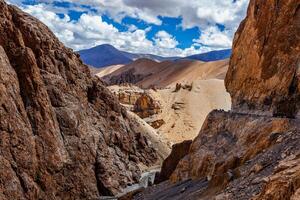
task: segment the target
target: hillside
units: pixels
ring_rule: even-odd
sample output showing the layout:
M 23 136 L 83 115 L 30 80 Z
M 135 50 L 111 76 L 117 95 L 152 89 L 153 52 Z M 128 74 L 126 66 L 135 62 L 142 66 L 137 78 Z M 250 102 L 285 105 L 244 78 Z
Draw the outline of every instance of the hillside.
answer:
M 201 60 L 199 61 L 208 62 L 222 60 L 230 58 L 231 54 L 232 54 L 232 50 L 230 49 L 224 49 L 226 50 L 221 50 L 208 52 L 206 53 L 193 55 L 186 57 L 186 59 Z
M 154 86 L 158 88 L 163 88 L 173 84 L 180 83 L 190 83 L 194 80 L 203 79 L 201 80 L 210 79 L 224 79 L 228 66 L 228 60 L 213 62 L 206 63 L 198 61 L 185 60 L 171 61 L 157 62 L 152 60 L 146 59 L 140 59 L 132 63 L 121 67 L 117 67 L 113 66 L 101 69 L 97 74 L 97 75 L 110 85 L 126 83 L 130 83 L 135 84 L 143 88 L 148 88 Z
M 127 64 L 132 62 L 132 59 L 122 53 L 122 52 L 110 45 L 99 45 L 101 46 L 92 47 L 94 48 L 79 51 L 80 56 L 84 63 L 93 67 L 98 68 L 104 67 L 107 66 L 121 64 Z

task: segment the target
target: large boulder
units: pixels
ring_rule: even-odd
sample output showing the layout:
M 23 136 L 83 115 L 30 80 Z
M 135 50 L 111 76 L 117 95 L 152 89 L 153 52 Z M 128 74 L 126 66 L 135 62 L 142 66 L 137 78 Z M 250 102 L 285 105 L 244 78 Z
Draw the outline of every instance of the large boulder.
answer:
M 19 199 L 97 199 L 102 195 L 115 195 L 128 185 L 138 181 L 141 173 L 140 166 L 151 166 L 157 161 L 157 153 L 150 145 L 144 134 L 135 130 L 135 123 L 129 119 L 125 110 L 114 96 L 107 90 L 99 79 L 91 77 L 88 68 L 71 49 L 65 47 L 44 24 L 13 6 L 8 6 L 4 0 L 0 0 L 0 157 L 0 200 Z
M 232 98 L 232 110 L 238 112 L 245 112 L 278 116 L 294 117 L 298 114 L 300 102 L 300 80 L 299 82 L 300 74 L 299 68 L 300 64 L 300 35 L 300 2 L 297 0 L 271 0 L 265 1 L 251 0 L 246 18 L 241 24 L 235 35 L 233 46 L 233 51 L 225 81 L 226 87 Z

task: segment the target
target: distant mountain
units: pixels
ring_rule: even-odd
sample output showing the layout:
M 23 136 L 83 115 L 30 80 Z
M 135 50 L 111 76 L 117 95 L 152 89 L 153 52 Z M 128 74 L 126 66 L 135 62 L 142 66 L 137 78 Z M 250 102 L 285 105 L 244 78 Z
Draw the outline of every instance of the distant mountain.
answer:
M 227 49 L 223 50 L 213 51 L 201 54 L 198 54 L 186 57 L 188 59 L 198 60 L 206 62 L 222 60 L 229 58 L 230 58 L 232 51 L 231 49 Z
M 169 60 L 171 61 L 181 59 L 187 59 L 205 61 L 203 62 L 216 61 L 226 59 L 230 57 L 231 53 L 231 49 L 217 51 L 207 52 L 209 53 L 200 54 L 189 56 L 185 58 L 179 57 L 164 57 L 151 54 L 141 54 L 131 53 L 119 50 L 111 45 L 107 44 L 103 44 L 90 49 L 82 50 L 78 52 L 80 54 L 81 58 L 85 64 L 98 68 L 114 65 L 121 65 L 119 64 L 125 65 L 130 63 L 138 59 L 145 58 L 153 60 L 159 62 Z
M 104 44 L 106 45 L 101 45 L 94 47 L 93 48 L 80 51 L 79 52 L 81 58 L 85 64 L 98 68 L 100 68 L 106 66 L 114 65 L 119 64 L 128 64 L 132 62 L 132 59 L 126 55 L 124 55 L 121 51 L 110 45 Z
M 90 49 L 82 50 L 78 52 L 80 54 L 81 58 L 85 64 L 98 68 L 104 67 L 107 66 L 123 64 L 128 64 L 134 61 L 135 60 L 142 58 L 146 58 L 157 61 L 174 60 L 180 58 L 178 57 L 165 57 L 149 54 L 136 54 L 123 51 L 121 51 L 117 49 L 111 45 L 107 44 L 103 44 L 92 48 Z

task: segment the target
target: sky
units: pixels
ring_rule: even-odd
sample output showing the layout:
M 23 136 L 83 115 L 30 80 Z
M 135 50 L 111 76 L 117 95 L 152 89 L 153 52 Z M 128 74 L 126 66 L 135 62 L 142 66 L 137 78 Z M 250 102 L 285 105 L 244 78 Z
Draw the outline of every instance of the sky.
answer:
M 234 34 L 240 23 L 245 17 L 249 0 L 7 0 L 8 3 L 16 5 L 26 12 L 34 16 L 46 24 L 65 45 L 72 48 L 76 51 L 89 48 L 103 44 L 110 44 L 121 50 L 136 53 L 149 53 L 164 56 L 185 56 L 202 53 L 214 50 L 227 49 L 231 47 Z

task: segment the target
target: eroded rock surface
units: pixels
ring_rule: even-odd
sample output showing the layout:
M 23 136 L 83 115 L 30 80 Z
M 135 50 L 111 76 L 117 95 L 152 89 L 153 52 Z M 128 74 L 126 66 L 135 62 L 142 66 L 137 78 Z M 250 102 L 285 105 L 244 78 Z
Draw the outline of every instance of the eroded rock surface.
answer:
M 265 1 L 251 0 L 249 5 L 247 17 L 241 24 L 235 35 L 233 47 L 233 52 L 226 78 L 226 87 L 232 98 L 233 107 L 233 111 L 242 112 L 249 112 L 278 116 L 295 117 L 299 110 L 300 95 L 299 69 L 300 63 L 299 59 L 300 55 L 300 22 L 300 2 L 297 0 L 271 0 Z
M 89 70 L 72 50 L 65 48 L 45 25 L 15 7 L 7 5 L 4 1 L 0 0 L 0 143 L 0 199 L 95 199 L 102 195 L 113 195 L 118 193 L 129 184 L 133 184 L 138 180 L 141 173 L 139 165 L 149 166 L 157 161 L 157 154 L 143 134 L 134 130 L 133 122 L 128 119 L 125 109 L 119 105 L 118 100 L 107 90 L 99 79 L 91 77 Z

